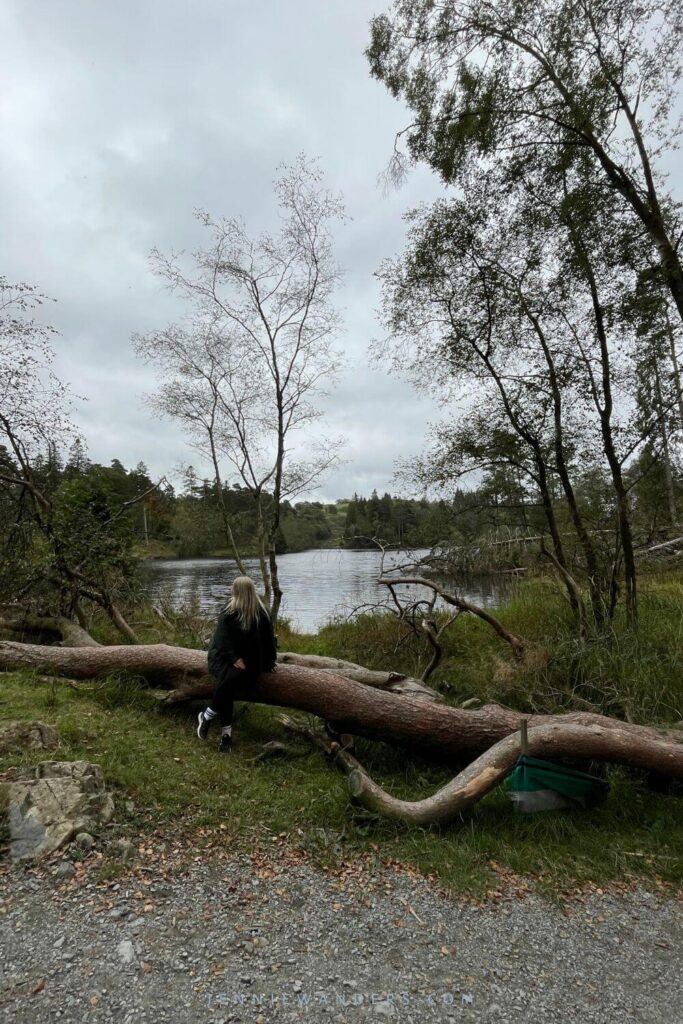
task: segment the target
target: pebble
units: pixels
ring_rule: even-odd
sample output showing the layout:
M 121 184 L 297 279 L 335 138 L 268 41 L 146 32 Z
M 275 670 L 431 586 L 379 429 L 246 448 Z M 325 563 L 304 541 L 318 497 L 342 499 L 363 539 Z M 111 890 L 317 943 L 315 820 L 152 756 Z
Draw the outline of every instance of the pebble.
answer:
M 681 903 L 638 888 L 620 895 L 588 895 L 565 916 L 560 905 L 547 903 L 538 895 L 508 896 L 475 906 L 444 895 L 424 879 L 385 868 L 359 878 L 328 875 L 306 864 L 275 865 L 272 877 L 261 879 L 256 899 L 251 898 L 254 864 L 245 854 L 219 862 L 199 861 L 157 877 L 153 870 L 106 885 L 81 870 L 72 886 L 55 886 L 48 877 L 8 871 L 10 897 L 0 920 L 0 962 L 9 988 L 29 992 L 45 978 L 46 983 L 35 996 L 16 998 L 4 1009 L 14 1024 L 45 1024 L 58 1019 L 64 1024 L 175 1024 L 196 1021 L 255 1024 L 259 1021 L 354 1024 L 363 1020 L 432 1021 L 436 1024 L 509 1024 L 521 1020 L 533 1024 L 622 1024 L 626 1018 L 646 1024 L 683 1020 L 683 915 Z M 142 915 L 142 906 L 157 892 L 163 892 L 164 910 Z M 270 997 L 287 999 L 275 1011 L 266 1003 Z
M 136 958 L 135 949 L 133 943 L 129 940 L 122 940 L 117 947 L 117 953 L 121 961 L 125 964 L 129 964 L 134 962 Z
M 81 832 L 76 835 L 74 842 L 77 846 L 83 850 L 87 851 L 93 848 L 95 844 L 95 838 L 89 833 L 85 832 Z
M 54 872 L 54 877 L 60 880 L 66 880 L 75 876 L 75 867 L 70 861 L 64 860 L 58 864 Z
M 112 909 L 109 914 L 109 917 L 113 919 L 120 919 L 130 915 L 131 911 L 129 907 L 119 906 Z

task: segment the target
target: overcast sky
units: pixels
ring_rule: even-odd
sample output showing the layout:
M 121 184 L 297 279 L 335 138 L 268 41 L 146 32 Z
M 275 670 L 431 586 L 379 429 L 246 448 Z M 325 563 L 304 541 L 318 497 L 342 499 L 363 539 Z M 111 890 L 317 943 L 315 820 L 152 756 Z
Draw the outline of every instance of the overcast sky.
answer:
M 337 257 L 347 274 L 338 300 L 346 322 L 342 339 L 349 365 L 334 394 L 324 402 L 324 431 L 347 436 L 346 465 L 328 476 L 315 498 L 328 499 L 390 488 L 394 459 L 421 450 L 427 420 L 437 415 L 433 404 L 399 381 L 367 365 L 367 343 L 380 332 L 376 316 L 379 294 L 373 274 L 383 258 L 399 252 L 404 236 L 403 211 L 440 193 L 437 180 L 427 169 L 415 169 L 401 190 L 385 196 L 376 181 L 390 155 L 395 131 L 406 123 L 406 112 L 369 73 L 364 55 L 370 17 L 384 8 L 381 0 L 118 0 L 114 3 L 56 0 L 3 0 L 0 9 L 2 48 L 0 119 L 3 157 L 0 166 L 3 224 L 0 240 L 0 271 L 10 280 L 27 280 L 59 301 L 48 313 L 58 331 L 58 373 L 88 400 L 77 416 L 95 462 L 120 458 L 127 467 L 143 460 L 155 476 L 197 459 L 174 424 L 151 416 L 141 398 L 153 385 L 151 371 L 134 358 L 131 333 L 163 326 L 178 312 L 175 302 L 149 270 L 148 250 L 192 249 L 202 238 L 192 210 L 201 206 L 217 216 L 238 214 L 258 231 L 273 217 L 271 186 L 278 163 L 291 161 L 300 151 L 319 159 L 330 187 L 343 192 L 351 222 L 338 232 Z

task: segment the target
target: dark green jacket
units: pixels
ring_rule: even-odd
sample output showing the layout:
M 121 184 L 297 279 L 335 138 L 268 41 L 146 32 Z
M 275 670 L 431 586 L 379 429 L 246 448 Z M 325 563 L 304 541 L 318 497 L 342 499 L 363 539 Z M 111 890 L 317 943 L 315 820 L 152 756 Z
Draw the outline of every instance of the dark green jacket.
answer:
M 225 611 L 220 614 L 208 652 L 208 665 L 210 673 L 217 679 L 240 658 L 244 660 L 247 670 L 254 675 L 273 669 L 276 661 L 276 643 L 270 615 L 264 610 L 259 615 L 255 623 L 247 630 L 243 629 L 239 622 L 237 614 Z

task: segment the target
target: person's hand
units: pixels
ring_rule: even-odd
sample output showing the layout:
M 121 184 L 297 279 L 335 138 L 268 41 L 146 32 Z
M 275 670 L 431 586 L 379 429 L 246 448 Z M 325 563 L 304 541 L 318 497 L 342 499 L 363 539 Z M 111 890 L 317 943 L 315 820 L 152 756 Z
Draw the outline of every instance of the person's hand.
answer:
M 235 668 L 244 670 L 246 669 L 246 665 L 243 659 L 241 659 L 241 658 L 234 662 L 234 666 Z

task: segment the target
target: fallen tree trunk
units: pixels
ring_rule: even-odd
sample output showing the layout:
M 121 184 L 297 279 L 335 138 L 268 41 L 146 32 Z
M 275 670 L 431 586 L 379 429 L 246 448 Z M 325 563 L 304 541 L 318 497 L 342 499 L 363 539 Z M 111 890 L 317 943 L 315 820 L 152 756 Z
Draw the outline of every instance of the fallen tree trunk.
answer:
M 413 695 L 418 699 L 444 701 L 443 696 L 419 680 L 396 672 L 383 670 L 374 670 L 336 658 L 311 655 L 304 655 L 291 652 L 280 652 L 277 658 L 279 664 L 288 664 L 330 671 L 335 674 L 374 687 L 396 693 Z
M 501 740 L 469 765 L 450 782 L 431 796 L 417 801 L 407 801 L 391 796 L 371 778 L 359 764 L 351 768 L 342 761 L 340 766 L 349 773 L 349 787 L 352 798 L 367 809 L 386 817 L 416 825 L 426 825 L 451 821 L 467 808 L 498 786 L 512 770 L 521 752 L 520 735 L 512 734 Z M 599 725 L 582 725 L 568 724 L 559 715 L 555 722 L 534 727 L 528 731 L 528 752 L 533 756 L 545 758 L 577 758 L 633 764 L 632 737 L 622 729 L 606 728 Z M 664 763 L 678 761 L 669 740 L 649 739 L 648 743 L 649 757 Z M 671 763 L 672 773 L 681 776 L 681 765 Z
M 48 616 L 21 615 L 8 618 L 0 618 L 0 630 L 21 635 L 28 634 L 48 634 L 59 638 L 64 645 L 72 647 L 100 647 L 99 643 L 77 622 L 64 616 Z
M 215 685 L 208 674 L 207 652 L 164 644 L 144 645 L 121 645 L 69 648 L 4 641 L 0 643 L 0 669 L 34 668 L 51 674 L 64 675 L 78 679 L 94 679 L 121 670 L 142 675 L 149 681 L 168 686 L 187 687 L 189 692 L 200 696 L 210 694 Z
M 375 782 L 349 749 L 286 715 L 279 715 L 278 720 L 290 732 L 301 735 L 324 752 L 348 777 L 350 794 L 355 803 L 374 813 L 412 825 L 421 826 L 450 822 L 498 786 L 512 771 L 521 752 L 545 758 L 583 758 L 588 760 L 605 759 L 606 752 L 610 752 L 614 761 L 628 760 L 630 738 L 615 730 L 607 730 L 595 725 L 588 726 L 567 724 L 560 719 L 554 724 L 538 726 L 528 732 L 524 742 L 520 733 L 514 733 L 501 740 L 464 769 L 450 782 L 431 796 L 420 800 L 410 801 L 394 797 Z M 664 743 L 663 755 L 668 755 L 668 742 L 654 741 Z
M 511 733 L 518 731 L 525 717 L 530 727 L 558 724 L 599 727 L 606 732 L 618 732 L 622 740 L 604 744 L 604 751 L 590 755 L 605 761 L 616 761 L 671 776 L 683 777 L 683 734 L 634 725 L 587 712 L 528 716 L 491 704 L 476 710 L 459 709 L 405 695 L 395 695 L 325 671 L 291 665 L 280 665 L 274 672 L 261 674 L 254 684 L 235 688 L 235 699 L 304 710 L 334 723 L 338 731 L 420 749 L 427 753 L 461 762 L 479 755 Z M 206 652 L 163 645 L 118 646 L 76 649 L 0 642 L 0 669 L 30 668 L 75 679 L 96 678 L 121 670 L 142 675 L 151 683 L 188 687 L 193 694 L 209 696 L 214 686 L 207 673 Z

